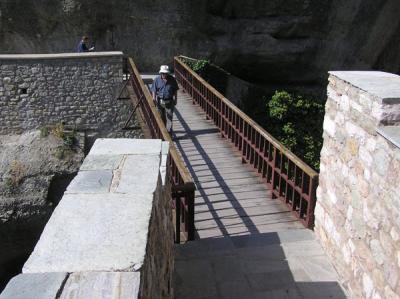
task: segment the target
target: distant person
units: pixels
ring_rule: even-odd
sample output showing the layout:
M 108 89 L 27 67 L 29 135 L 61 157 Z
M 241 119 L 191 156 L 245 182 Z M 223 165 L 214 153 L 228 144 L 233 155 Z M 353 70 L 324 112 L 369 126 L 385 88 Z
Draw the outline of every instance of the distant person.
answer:
M 88 43 L 89 45 L 89 38 L 87 36 L 83 36 L 81 40 L 78 45 L 77 50 L 77 52 L 81 53 L 82 52 L 89 52 L 94 51 L 94 47 L 89 48 Z
M 179 88 L 176 80 L 170 73 L 168 65 L 161 65 L 159 72 L 160 75 L 156 77 L 152 84 L 151 88 L 153 99 L 156 102 L 157 106 L 167 130 L 171 134 L 172 132 L 172 124 L 173 114 L 174 108 L 177 103 L 177 92 Z

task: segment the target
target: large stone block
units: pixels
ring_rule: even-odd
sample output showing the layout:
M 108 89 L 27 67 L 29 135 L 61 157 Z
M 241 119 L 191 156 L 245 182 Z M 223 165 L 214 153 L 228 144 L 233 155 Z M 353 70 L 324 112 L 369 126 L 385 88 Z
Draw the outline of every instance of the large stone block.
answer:
M 0 295 L 0 299 L 30 299 L 34 298 L 47 299 L 54 299 L 58 298 L 57 295 L 62 288 L 62 286 L 67 277 L 68 273 L 37 273 L 21 274 L 11 279 L 4 290 Z
M 153 202 L 153 195 L 129 195 L 108 193 L 92 195 L 84 194 L 69 194 L 65 195 L 55 210 L 44 230 L 33 252 L 23 267 L 23 273 L 50 272 L 115 271 L 135 271 L 141 268 L 144 260 L 150 218 Z
M 95 171 L 80 171 L 67 188 L 66 193 L 108 193 L 110 188 L 113 176 L 113 172 L 110 170 L 97 170 Z
M 161 155 L 161 140 L 157 139 L 136 139 L 120 138 L 117 143 L 112 139 L 101 139 L 97 139 L 90 151 L 90 155 L 136 155 L 143 154 L 147 155 L 152 154 Z
M 152 155 L 128 155 L 125 160 L 121 171 L 121 175 L 119 179 L 118 185 L 116 188 L 116 192 L 120 193 L 124 193 L 147 194 L 154 192 L 157 185 L 157 180 L 159 175 L 160 163 L 160 156 Z
M 79 273 L 72 273 L 68 279 L 59 298 L 62 299 L 72 299 L 70 298 L 79 299 L 97 298 L 112 299 L 129 299 L 138 298 L 140 281 L 140 273 L 136 272 L 81 272 Z

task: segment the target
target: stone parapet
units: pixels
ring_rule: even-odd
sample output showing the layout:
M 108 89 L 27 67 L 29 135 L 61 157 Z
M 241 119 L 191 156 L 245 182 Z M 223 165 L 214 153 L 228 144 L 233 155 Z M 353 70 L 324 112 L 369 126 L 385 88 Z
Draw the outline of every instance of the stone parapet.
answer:
M 170 186 L 164 183 L 160 174 L 165 172 L 168 143 L 156 140 L 112 139 L 97 139 L 78 174 L 70 184 L 47 224 L 34 250 L 23 268 L 23 273 L 12 280 L 0 296 L 1 299 L 18 298 L 173 298 L 172 280 L 173 268 L 173 231 L 171 209 Z M 27 286 L 37 284 L 33 294 Z M 41 285 L 47 280 L 51 282 L 47 285 Z
M 324 142 L 321 154 L 320 176 L 315 213 L 315 232 L 342 278 L 352 297 L 357 298 L 399 298 L 400 289 L 400 150 L 393 142 L 378 134 L 377 130 L 385 132 L 385 127 L 390 126 L 390 132 L 400 130 L 400 76 L 379 72 L 330 72 L 324 124 Z
M 96 52 L 94 53 L 31 54 L 19 55 L 0 55 L 0 134 L 13 134 L 60 123 L 82 130 L 98 132 L 103 137 L 115 136 L 115 131 L 119 131 L 124 125 L 132 108 L 129 101 L 117 101 L 115 97 L 123 83 L 122 64 L 123 52 Z

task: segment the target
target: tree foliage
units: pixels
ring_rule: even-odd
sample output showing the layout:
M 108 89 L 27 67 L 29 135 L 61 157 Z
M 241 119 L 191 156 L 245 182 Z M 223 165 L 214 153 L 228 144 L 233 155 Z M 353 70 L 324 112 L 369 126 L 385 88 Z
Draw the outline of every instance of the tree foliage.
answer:
M 206 75 L 208 66 L 210 65 L 210 61 L 205 59 L 189 59 L 181 58 L 190 68 L 201 76 L 205 76 Z
M 277 91 L 267 103 L 267 122 L 265 126 L 270 133 L 314 169 L 319 170 L 320 154 L 322 146 L 322 138 L 324 111 L 324 104 L 317 100 L 291 94 L 285 91 Z

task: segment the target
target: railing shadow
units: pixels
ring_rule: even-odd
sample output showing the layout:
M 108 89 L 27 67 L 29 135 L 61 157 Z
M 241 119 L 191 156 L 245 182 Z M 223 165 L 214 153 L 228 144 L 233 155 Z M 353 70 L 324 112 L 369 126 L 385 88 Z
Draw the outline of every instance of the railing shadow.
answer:
M 196 185 L 198 191 L 203 199 L 208 209 L 204 213 L 209 212 L 212 216 L 210 219 L 206 218 L 197 220 L 198 223 L 213 219 L 216 223 L 216 227 L 209 227 L 212 229 L 218 228 L 224 236 L 231 236 L 235 234 L 229 232 L 229 228 L 236 228 L 241 225 L 245 227 L 247 231 L 241 231 L 237 233 L 260 234 L 259 230 L 251 218 L 253 215 L 248 215 L 246 211 L 235 194 L 242 192 L 233 189 L 228 185 L 215 164 L 197 138 L 200 135 L 211 134 L 219 132 L 217 128 L 213 129 L 191 130 L 189 125 L 183 117 L 178 108 L 174 110 L 176 118 L 180 123 L 184 130 L 176 131 L 175 133 L 185 133 L 185 135 L 175 137 L 176 146 L 179 150 L 189 170 Z M 194 168 L 200 164 L 193 165 L 193 159 L 190 159 L 190 155 L 184 149 L 181 142 L 190 140 L 195 148 L 194 154 L 199 155 L 199 159 L 195 161 L 205 162 L 201 163 L 210 173 L 209 175 L 217 185 L 210 187 L 204 187 L 200 184 L 201 179 Z M 212 193 L 213 190 L 217 190 L 226 197 L 224 201 L 230 204 L 229 209 L 234 209 L 235 215 L 231 215 L 221 216 L 217 214 L 222 210 L 214 206 L 214 201 L 209 197 L 220 193 Z M 287 220 L 283 219 L 267 223 L 268 224 L 275 224 L 287 222 L 296 222 L 296 220 Z M 240 221 L 228 225 L 223 223 L 223 220 L 232 219 L 234 217 Z M 270 213 L 259 214 L 256 216 L 268 216 Z M 206 230 L 197 228 L 196 234 L 198 235 L 199 231 Z M 200 211 L 195 215 L 201 215 Z M 283 213 L 291 214 L 288 211 Z M 241 161 L 239 156 L 237 161 Z M 265 187 L 260 181 L 261 186 Z M 200 205 L 197 202 L 196 206 Z M 267 193 L 264 194 L 266 198 Z M 249 190 L 248 192 L 253 192 Z
M 305 246 L 314 244 L 307 234 L 299 233 L 291 234 L 287 232 L 281 233 L 274 232 L 225 238 L 207 238 L 175 247 L 175 281 L 176 299 L 185 298 L 247 298 L 251 299 L 260 298 L 327 298 L 342 299 L 346 298 L 346 294 L 338 283 L 334 269 L 323 257 L 321 248 L 314 249 L 310 252 L 305 250 L 300 250 L 299 244 Z

